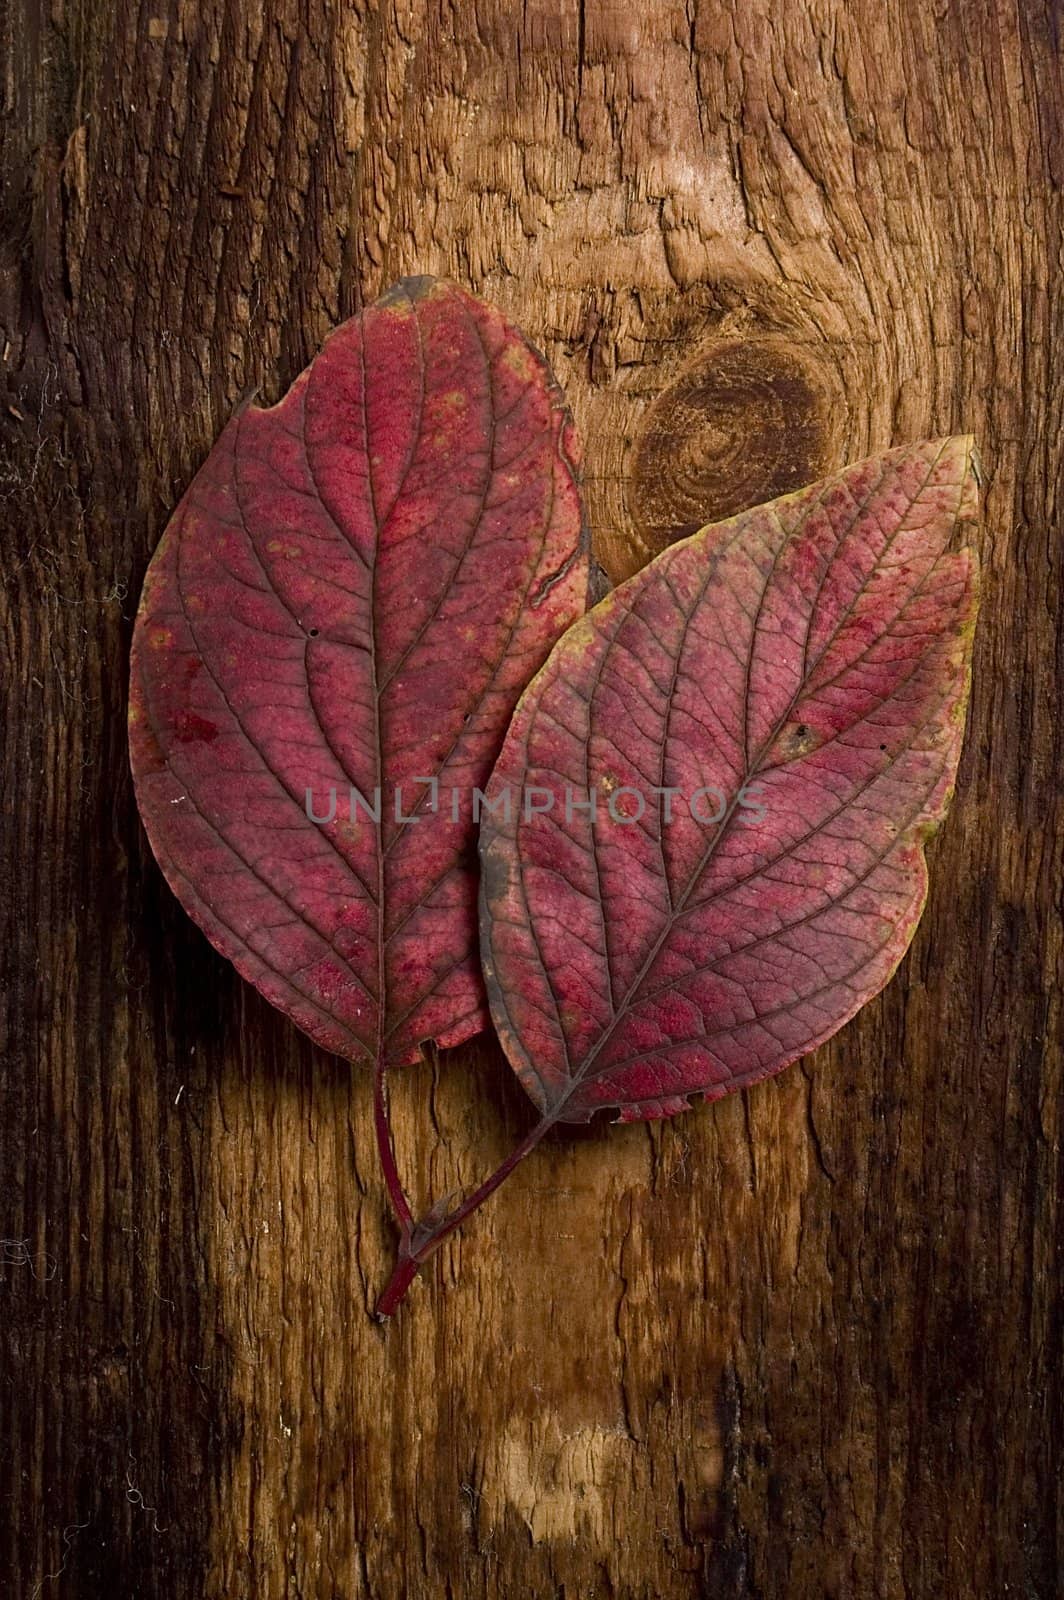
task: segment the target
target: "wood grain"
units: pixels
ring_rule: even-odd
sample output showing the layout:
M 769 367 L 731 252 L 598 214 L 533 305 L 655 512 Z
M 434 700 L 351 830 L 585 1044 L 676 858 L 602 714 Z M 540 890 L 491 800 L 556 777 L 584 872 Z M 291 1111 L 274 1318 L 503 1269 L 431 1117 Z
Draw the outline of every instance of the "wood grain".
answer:
M 4 22 L 0 459 L 4 563 L 0 632 L 9 697 L 2 760 L 0 1214 L 2 1569 L 14 1598 L 276 1600 L 567 1597 L 898 1600 L 1060 1595 L 1064 1552 L 1064 1219 L 1061 1138 L 1061 668 L 1064 90 L 1056 0 L 728 0 L 564 1 L 30 0 Z M 443 1253 L 387 1332 L 366 1316 L 392 1247 L 372 1150 L 368 1083 L 297 1036 L 216 958 L 167 893 L 136 820 L 126 768 L 124 710 L 130 624 L 146 562 L 174 503 L 240 398 L 281 393 L 333 324 L 404 273 L 447 273 L 497 301 L 549 354 L 586 440 L 588 505 L 598 557 L 616 579 L 648 555 L 638 484 L 670 443 L 641 447 L 669 385 L 739 343 L 806 376 L 789 470 L 955 429 L 976 432 L 986 468 L 985 599 L 958 802 L 933 852 L 930 908 L 898 978 L 839 1038 L 776 1081 L 660 1128 L 594 1129 L 543 1148 Z M 482 1177 L 525 1126 L 528 1110 L 490 1044 L 408 1074 L 394 1091 L 403 1170 L 424 1198 Z M 738 491 L 727 475 L 763 458 L 779 472 L 779 412 L 759 383 L 703 420 L 717 465 L 704 482 L 707 510 Z

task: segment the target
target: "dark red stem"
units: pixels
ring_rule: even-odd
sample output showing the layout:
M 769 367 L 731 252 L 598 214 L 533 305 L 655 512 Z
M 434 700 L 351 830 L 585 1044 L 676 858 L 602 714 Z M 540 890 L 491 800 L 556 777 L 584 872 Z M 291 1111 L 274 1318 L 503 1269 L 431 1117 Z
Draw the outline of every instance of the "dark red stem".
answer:
M 453 1209 L 442 1216 L 434 1216 L 432 1209 L 411 1229 L 405 1231 L 401 1241 L 397 1265 L 377 1304 L 376 1315 L 381 1320 L 393 1314 L 405 1296 L 421 1266 L 446 1238 L 457 1229 L 485 1202 L 541 1140 L 557 1119 L 556 1114 L 540 1120 L 491 1175 Z
M 418 1272 L 420 1263 L 411 1256 L 401 1253 L 392 1276 L 377 1303 L 375 1314 L 378 1320 L 384 1320 L 390 1317 L 401 1303 Z
M 392 1206 L 400 1230 L 401 1250 L 409 1243 L 414 1227 L 414 1218 L 399 1175 L 390 1122 L 383 1055 L 379 1051 L 374 1068 L 374 1112 L 376 1136 L 381 1168 Z

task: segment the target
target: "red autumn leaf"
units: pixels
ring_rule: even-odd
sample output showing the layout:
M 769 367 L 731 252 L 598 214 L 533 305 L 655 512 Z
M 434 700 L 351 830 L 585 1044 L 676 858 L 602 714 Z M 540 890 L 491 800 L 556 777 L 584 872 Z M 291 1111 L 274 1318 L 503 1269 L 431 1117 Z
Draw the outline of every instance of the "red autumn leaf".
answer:
M 712 1100 L 776 1072 L 827 1038 L 888 982 L 911 939 L 926 897 L 925 843 L 950 799 L 962 737 L 975 606 L 975 556 L 950 550 L 956 523 L 977 510 L 969 438 L 899 449 L 693 535 L 614 592 L 568 632 L 519 704 L 488 791 L 497 814 L 482 828 L 482 944 L 493 1017 L 510 1059 L 546 1123 L 585 1121 L 600 1108 L 618 1108 L 621 1121 L 667 1116 L 685 1109 L 693 1093 Z M 595 794 L 598 820 L 582 807 Z
M 150 566 L 135 628 L 130 703 L 131 755 L 138 803 L 155 855 L 179 899 L 213 944 L 271 1001 L 324 1046 L 346 1056 L 407 1062 L 424 1039 L 457 1044 L 488 1022 L 477 955 L 473 788 L 485 784 L 515 701 L 560 634 L 584 608 L 588 578 L 570 420 L 545 362 L 497 312 L 449 283 L 414 278 L 337 330 L 277 407 L 245 409 L 229 423 L 172 519 Z M 336 817 L 323 826 L 307 817 L 328 815 L 330 790 L 337 792 Z M 349 816 L 351 785 L 363 796 Z

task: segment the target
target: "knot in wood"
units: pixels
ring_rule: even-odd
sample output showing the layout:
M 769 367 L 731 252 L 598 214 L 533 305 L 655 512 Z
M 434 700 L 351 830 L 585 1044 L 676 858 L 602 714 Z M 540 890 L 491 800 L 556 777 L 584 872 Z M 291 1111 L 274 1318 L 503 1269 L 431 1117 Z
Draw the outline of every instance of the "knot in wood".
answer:
M 826 473 L 834 463 L 838 409 L 836 387 L 823 367 L 806 351 L 777 336 L 719 341 L 704 349 L 649 406 L 637 433 L 628 480 L 629 510 L 647 547 L 654 553 L 703 526 L 800 487 Z

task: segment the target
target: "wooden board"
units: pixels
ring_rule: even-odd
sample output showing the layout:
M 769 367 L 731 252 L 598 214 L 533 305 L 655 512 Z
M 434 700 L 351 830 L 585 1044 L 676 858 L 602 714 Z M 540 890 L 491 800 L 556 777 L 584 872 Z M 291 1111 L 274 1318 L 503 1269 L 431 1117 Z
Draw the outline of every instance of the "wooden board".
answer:
M 0 636 L 10 701 L 2 743 L 0 1194 L 0 1421 L 5 1593 L 115 1600 L 454 1600 L 1047 1597 L 1061 1593 L 1064 1282 L 1061 1128 L 1061 678 L 1064 91 L 1055 0 L 571 0 L 356 0 L 34 0 L 4 24 Z M 586 440 L 588 508 L 599 558 L 617 578 L 686 523 L 760 498 L 878 446 L 964 428 L 977 433 L 986 469 L 985 590 L 970 729 L 954 812 L 933 850 L 931 905 L 898 979 L 832 1043 L 775 1081 L 662 1127 L 598 1128 L 542 1149 L 440 1257 L 387 1332 L 367 1317 L 392 1245 L 373 1154 L 368 1081 L 313 1049 L 216 959 L 166 890 L 136 819 L 126 767 L 124 709 L 129 631 L 144 568 L 170 510 L 240 397 L 281 393 L 336 321 L 409 272 L 445 272 L 501 303 L 549 353 Z M 486 1174 L 524 1127 L 528 1108 L 487 1044 L 396 1085 L 400 1159 L 417 1193 L 439 1195 Z

